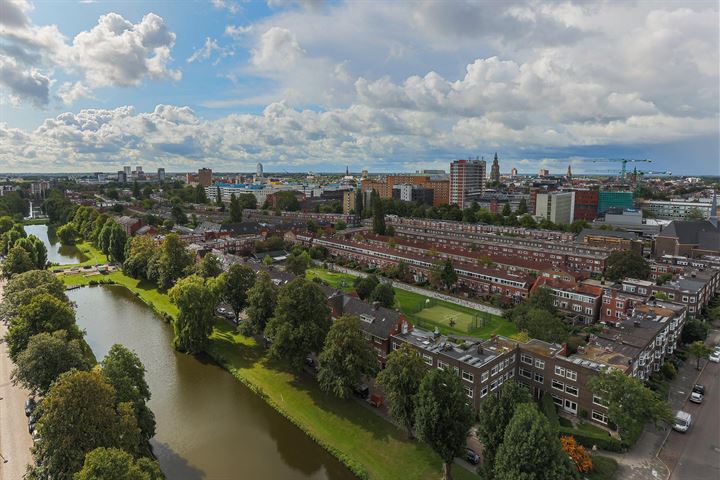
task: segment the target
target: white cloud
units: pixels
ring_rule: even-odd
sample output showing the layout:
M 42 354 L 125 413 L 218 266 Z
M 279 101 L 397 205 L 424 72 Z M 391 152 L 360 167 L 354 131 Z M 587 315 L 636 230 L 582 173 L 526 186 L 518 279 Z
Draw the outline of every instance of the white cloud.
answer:
M 0 84 L 7 88 L 11 93 L 14 98 L 12 103 L 17 104 L 24 99 L 29 101 L 36 106 L 43 106 L 48 103 L 49 91 L 52 82 L 50 78 L 33 68 L 25 69 L 16 62 L 14 58 L 2 55 L 0 58 Z
M 210 59 L 215 54 L 217 54 L 217 59 L 212 63 L 215 65 L 223 58 L 234 55 L 234 53 L 231 49 L 220 46 L 216 40 L 209 37 L 207 37 L 203 46 L 199 49 L 194 50 L 192 55 L 187 60 L 188 63 L 192 63 L 198 61 L 202 61 Z
M 229 0 L 211 0 L 211 3 L 215 9 L 226 10 L 233 15 L 238 13 L 241 9 L 240 5 L 237 2 Z
M 252 64 L 260 70 L 275 71 L 281 71 L 293 66 L 306 52 L 300 46 L 294 34 L 288 29 L 277 27 L 272 27 L 262 34 L 257 48 L 252 50 Z
M 90 89 L 80 82 L 70 83 L 72 82 L 64 82 L 58 90 L 58 96 L 66 107 L 67 106 L 71 105 L 81 98 L 90 99 L 94 98 Z

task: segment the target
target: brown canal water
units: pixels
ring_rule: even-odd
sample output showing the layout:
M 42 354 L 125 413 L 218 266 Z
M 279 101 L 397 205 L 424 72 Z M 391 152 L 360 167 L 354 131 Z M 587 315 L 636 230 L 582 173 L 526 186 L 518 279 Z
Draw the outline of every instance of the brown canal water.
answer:
M 77 306 L 77 323 L 87 332 L 86 339 L 99 361 L 116 342 L 136 352 L 147 369 L 146 378 L 152 394 L 149 405 L 155 414 L 157 423 L 156 435 L 151 442 L 165 476 L 173 480 L 279 479 L 348 480 L 355 478 L 349 470 L 222 368 L 191 356 L 177 353 L 172 347 L 172 327 L 164 322 L 129 290 L 119 286 L 97 286 L 68 291 L 68 296 Z
M 44 244 L 48 253 L 48 261 L 53 263 L 64 264 L 70 264 L 81 263 L 87 259 L 80 250 L 74 246 L 66 246 L 62 245 L 56 235 L 54 229 L 42 224 L 36 225 L 25 225 L 24 230 L 29 235 L 34 235 L 40 239 Z

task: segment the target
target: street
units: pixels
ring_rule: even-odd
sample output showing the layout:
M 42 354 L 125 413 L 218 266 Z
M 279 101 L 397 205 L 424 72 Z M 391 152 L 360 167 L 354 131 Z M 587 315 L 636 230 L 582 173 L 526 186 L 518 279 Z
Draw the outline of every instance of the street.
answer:
M 664 446 L 659 454 L 660 459 L 664 461 L 671 472 L 670 479 L 675 480 L 691 479 L 696 480 L 717 480 L 720 476 L 720 364 L 708 362 L 696 383 L 705 385 L 706 391 L 703 403 L 698 405 L 688 401 L 682 406 L 682 410 L 692 414 L 692 426 L 687 433 L 682 433 L 671 431 Z M 712 345 L 716 344 L 720 336 L 719 332 L 713 331 L 710 336 L 714 341 L 707 342 Z M 684 393 L 687 397 L 689 391 Z
M 0 456 L 0 480 L 17 480 L 21 479 L 26 469 L 26 465 L 32 462 L 30 449 L 32 445 L 32 440 L 28 430 L 27 418 L 24 413 L 24 403 L 29 394 L 23 389 L 12 385 L 10 378 L 11 373 L 14 366 L 8 356 L 7 349 L 4 341 L 0 341 Z M 0 338 L 4 338 L 7 327 L 0 321 Z M 2 283 L 0 283 L 0 300 L 2 297 Z

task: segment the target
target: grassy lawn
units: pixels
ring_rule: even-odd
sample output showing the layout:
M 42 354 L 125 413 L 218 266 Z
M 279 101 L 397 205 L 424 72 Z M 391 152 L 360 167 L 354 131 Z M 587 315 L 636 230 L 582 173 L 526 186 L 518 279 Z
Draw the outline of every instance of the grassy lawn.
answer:
M 69 266 L 82 266 L 89 265 L 104 264 L 108 262 L 107 256 L 102 253 L 101 251 L 96 248 L 89 242 L 83 242 L 75 244 L 75 246 L 81 253 L 85 260 L 80 263 L 74 264 L 61 265 L 62 267 Z
M 321 392 L 315 380 L 308 375 L 291 373 L 281 364 L 270 362 L 265 358 L 263 349 L 252 339 L 238 334 L 227 322 L 217 321 L 211 339 L 210 354 L 239 380 L 248 386 L 286 417 L 332 453 L 365 471 L 371 479 L 388 479 L 407 478 L 431 480 L 441 476 L 441 461 L 429 447 L 420 442 L 408 442 L 405 433 L 383 418 L 352 400 L 344 401 Z M 61 277 L 67 286 L 86 285 L 92 281 L 111 280 L 128 288 L 160 311 L 174 316 L 178 311 L 166 295 L 157 291 L 152 284 L 127 277 L 121 271 L 105 275 L 85 276 L 81 273 Z M 453 477 L 460 480 L 478 479 L 476 475 L 458 466 L 453 466 Z
M 431 299 L 427 296 L 395 287 L 396 306 L 412 321 L 423 328 L 432 329 L 437 326 L 441 333 L 447 334 L 466 335 L 482 338 L 488 338 L 494 334 L 508 336 L 518 333 L 515 325 L 501 317 L 490 314 L 486 314 L 477 310 L 441 300 Z M 347 293 L 354 291 L 352 286 L 355 276 L 347 273 L 332 272 L 321 268 L 313 268 L 306 271 L 306 279 L 319 278 L 332 287 L 339 289 Z M 478 327 L 473 326 L 473 322 L 476 316 L 479 316 Z M 450 320 L 454 321 L 455 325 L 450 327 Z M 425 304 L 429 306 L 420 310 Z M 487 324 L 482 325 L 483 319 Z M 430 304 L 426 303 L 430 299 Z
M 294 423 L 325 447 L 330 446 L 336 454 L 353 460 L 374 479 L 395 479 L 399 478 L 434 479 L 439 477 L 441 464 L 439 459 L 424 443 L 407 441 L 404 432 L 371 411 L 361 406 L 354 400 L 341 400 L 321 392 L 314 379 L 305 374 L 296 375 L 285 370 L 284 366 L 268 361 L 264 356 L 263 350 L 255 342 L 234 332 L 226 322 L 219 321 L 212 336 L 211 354 L 224 363 L 227 369 L 243 382 L 249 382 L 265 398 Z M 460 479 L 479 478 L 473 474 L 457 466 L 454 469 L 454 477 Z
M 617 461 L 611 458 L 598 455 L 592 455 L 593 469 L 584 476 L 589 480 L 611 480 L 615 477 L 618 467 Z

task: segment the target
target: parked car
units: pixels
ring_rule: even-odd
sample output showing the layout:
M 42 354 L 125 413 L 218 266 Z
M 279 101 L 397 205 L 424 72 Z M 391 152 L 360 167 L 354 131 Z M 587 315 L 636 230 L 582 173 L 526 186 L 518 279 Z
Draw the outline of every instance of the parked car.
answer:
M 675 420 L 674 422 L 673 429 L 679 432 L 683 433 L 687 432 L 691 425 L 692 421 L 692 417 L 689 413 L 682 411 L 678 411 L 675 416 Z
M 474 465 L 475 465 L 479 464 L 480 460 L 480 458 L 479 454 L 472 449 L 470 448 L 466 448 L 466 460 L 470 463 Z
M 705 386 L 701 384 L 695 384 L 692 390 L 693 392 L 697 392 L 703 395 L 705 394 Z
M 28 420 L 28 432 L 31 434 L 33 434 L 35 430 L 36 418 L 32 415 L 31 415 Z
M 367 385 L 361 384 L 362 385 L 358 385 L 353 388 L 353 393 L 357 396 L 362 399 L 367 399 L 369 396 L 369 388 Z
M 716 351 L 711 354 L 710 354 L 708 358 L 709 360 L 710 361 L 714 363 L 720 363 L 720 351 Z
M 34 410 L 36 406 L 36 402 L 34 398 L 34 397 L 31 396 L 26 400 L 24 408 L 25 414 L 28 418 L 31 415 Z

